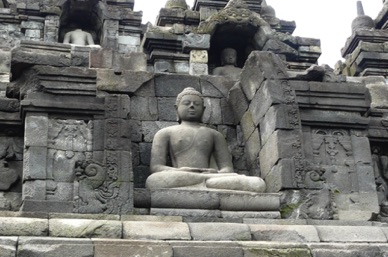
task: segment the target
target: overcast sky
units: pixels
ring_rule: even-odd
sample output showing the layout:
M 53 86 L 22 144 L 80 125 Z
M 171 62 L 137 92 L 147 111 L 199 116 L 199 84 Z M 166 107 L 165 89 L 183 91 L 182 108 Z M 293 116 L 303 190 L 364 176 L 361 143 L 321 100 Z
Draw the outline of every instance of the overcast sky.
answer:
M 340 52 L 341 48 L 345 45 L 346 40 L 351 34 L 351 23 L 357 15 L 357 0 L 267 0 L 267 4 L 272 6 L 276 10 L 276 15 L 279 19 L 296 22 L 296 29 L 293 35 L 297 36 L 321 39 L 322 56 L 319 59 L 319 64 L 329 64 L 333 69 L 336 62 L 343 59 Z M 143 23 L 150 22 L 154 24 L 157 15 L 158 15 L 160 8 L 163 8 L 167 0 L 135 0 L 135 11 L 143 11 Z M 362 0 L 365 14 L 375 19 L 383 7 L 382 0 Z M 187 4 L 192 8 L 194 0 L 186 0 Z

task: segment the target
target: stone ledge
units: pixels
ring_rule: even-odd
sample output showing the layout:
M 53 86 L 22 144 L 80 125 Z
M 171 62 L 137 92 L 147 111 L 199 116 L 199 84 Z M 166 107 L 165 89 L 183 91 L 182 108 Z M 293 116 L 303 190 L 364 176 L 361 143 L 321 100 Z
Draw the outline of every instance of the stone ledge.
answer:
M 144 240 L 87 239 L 53 238 L 37 237 L 0 237 L 0 257 L 26 257 L 55 256 L 80 257 L 119 257 L 124 255 L 129 257 L 142 256 L 179 257 L 213 256 L 250 257 L 277 256 L 297 256 L 302 257 L 325 256 L 340 256 L 344 257 L 361 256 L 386 256 L 388 253 L 388 247 L 386 243 L 320 243 L 280 242 L 276 241 L 270 242 L 263 242 L 243 241 L 237 242 L 225 241 L 219 242 L 209 241 L 205 242 L 199 241 L 179 241 L 171 240 L 167 241 L 153 240 L 154 241 Z
M 179 240 L 187 242 L 210 241 L 257 241 L 268 242 L 272 241 L 294 243 L 334 243 L 338 242 L 349 243 L 388 243 L 388 227 L 386 223 L 370 222 L 364 222 L 357 226 L 354 222 L 334 221 L 317 221 L 312 225 L 301 222 L 282 220 L 250 219 L 245 224 L 241 222 L 201 222 L 185 221 L 180 217 L 168 217 L 146 216 L 136 216 L 124 215 L 121 220 L 99 219 L 87 219 L 75 218 L 71 219 L 51 218 L 46 219 L 15 217 L 0 217 L 0 237 L 26 236 L 31 237 L 47 237 L 51 239 L 62 238 L 91 238 L 145 240 L 155 241 L 160 240 Z

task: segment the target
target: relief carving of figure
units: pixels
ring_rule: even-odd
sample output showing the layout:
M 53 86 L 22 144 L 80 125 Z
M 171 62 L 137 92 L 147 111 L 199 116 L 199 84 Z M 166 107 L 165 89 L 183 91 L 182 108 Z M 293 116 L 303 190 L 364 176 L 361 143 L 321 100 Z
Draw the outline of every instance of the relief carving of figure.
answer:
M 214 189 L 235 190 L 255 192 L 264 192 L 266 188 L 264 180 L 258 177 L 250 177 L 234 173 L 231 158 L 226 141 L 220 132 L 204 126 L 200 124 L 205 109 L 203 97 L 201 93 L 192 88 L 185 88 L 178 96 L 176 102 L 176 108 L 180 124 L 162 129 L 156 133 L 152 144 L 150 170 L 152 174 L 148 178 L 146 182 L 146 187 L 150 189 L 171 188 L 185 188 Z M 168 156 L 172 161 L 172 167 L 167 164 Z M 211 166 L 213 156 L 216 166 Z
M 9 189 L 18 179 L 19 177 L 16 171 L 17 170 L 12 169 L 8 167 L 8 160 L 14 158 L 15 154 L 15 152 L 11 143 L 8 140 L 5 142 L 0 143 L 0 191 L 5 191 Z
M 227 77 L 235 81 L 239 80 L 242 69 L 238 67 L 237 66 L 237 52 L 235 49 L 231 48 L 226 48 L 222 51 L 221 56 L 221 67 L 218 67 L 213 70 L 213 75 L 218 75 Z
M 388 217 L 388 161 L 388 156 L 381 154 L 380 148 L 376 147 L 372 150 L 372 156 L 374 171 L 376 186 L 378 197 L 379 202 L 381 206 L 381 212 L 380 214 L 385 217 Z

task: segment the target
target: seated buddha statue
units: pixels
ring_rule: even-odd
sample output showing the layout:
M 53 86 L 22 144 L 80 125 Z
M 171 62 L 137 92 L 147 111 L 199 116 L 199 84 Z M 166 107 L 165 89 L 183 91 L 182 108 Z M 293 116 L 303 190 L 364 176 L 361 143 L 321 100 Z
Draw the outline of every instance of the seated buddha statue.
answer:
M 150 189 L 175 188 L 210 189 L 235 190 L 253 192 L 264 192 L 266 188 L 264 180 L 258 177 L 251 177 L 234 173 L 231 158 L 226 141 L 222 134 L 215 130 L 202 125 L 201 120 L 205 109 L 203 97 L 201 93 L 192 88 L 185 88 L 177 97 L 175 106 L 177 111 L 179 124 L 162 129 L 155 134 L 152 146 L 150 169 L 151 173 L 146 182 L 146 187 Z M 168 158 L 171 159 L 172 165 L 168 166 Z M 216 166 L 212 166 L 215 161 Z
M 212 74 L 214 75 L 218 75 L 227 77 L 235 81 L 239 80 L 240 74 L 242 70 L 241 68 L 237 67 L 237 52 L 235 49 L 231 48 L 226 48 L 222 51 L 221 56 L 221 66 L 214 69 Z
M 63 43 L 68 44 L 72 44 L 81 46 L 94 45 L 94 41 L 92 35 L 88 32 L 84 31 L 81 29 L 76 29 L 66 33 L 64 38 Z

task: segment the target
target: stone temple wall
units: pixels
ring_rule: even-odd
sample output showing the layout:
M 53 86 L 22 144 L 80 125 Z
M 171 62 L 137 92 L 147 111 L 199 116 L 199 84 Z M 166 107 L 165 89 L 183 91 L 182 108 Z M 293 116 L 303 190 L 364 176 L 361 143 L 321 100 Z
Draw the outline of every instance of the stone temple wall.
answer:
M 224 0 L 216 1 L 196 0 L 192 11 L 186 8 L 183 0 L 170 0 L 160 11 L 156 25 L 141 24 L 142 12 L 133 12 L 134 0 L 35 1 L 3 0 L 0 11 L 0 256 L 53 256 L 122 256 L 123 251 L 130 256 L 317 256 L 385 256 L 387 239 L 386 223 L 388 215 L 387 80 L 383 64 L 385 31 L 388 9 L 385 4 L 373 29 L 356 31 L 346 44 L 347 63 L 335 69 L 316 65 L 321 50 L 319 39 L 293 37 L 294 23 L 278 19 L 273 9 L 263 1 Z M 193 87 L 203 94 L 206 107 L 202 123 L 222 133 L 227 142 L 235 173 L 263 178 L 268 186 L 265 193 L 171 189 L 149 190 L 144 187 L 148 176 L 153 138 L 158 130 L 178 123 L 174 105 L 177 94 L 187 87 Z M 236 48 L 238 57 L 233 68 L 238 74 L 213 75 L 215 68 L 222 66 L 221 50 L 226 47 Z M 75 24 L 93 38 L 94 44 L 62 44 L 66 32 L 72 32 Z

